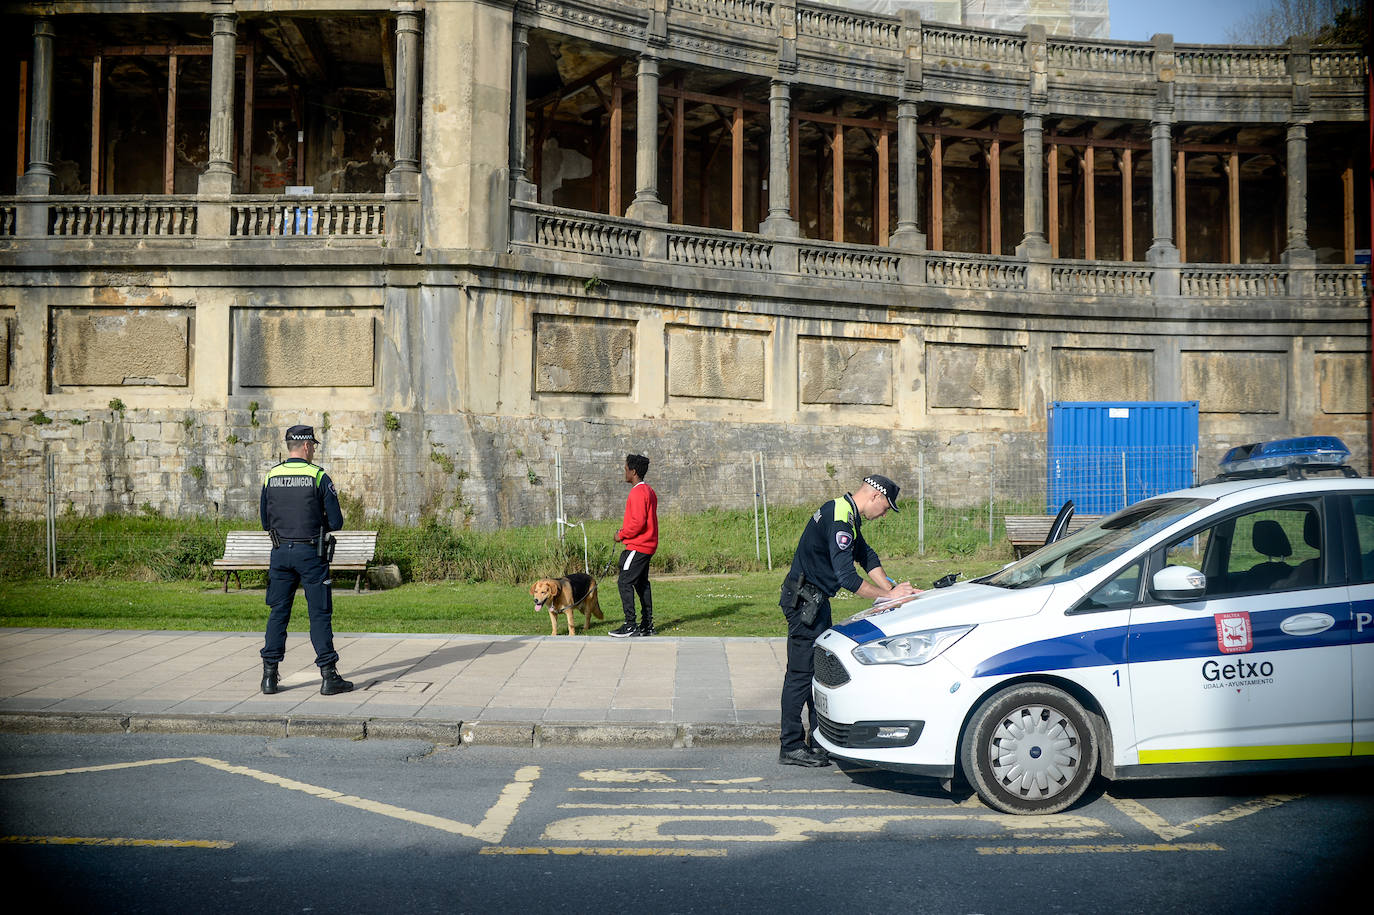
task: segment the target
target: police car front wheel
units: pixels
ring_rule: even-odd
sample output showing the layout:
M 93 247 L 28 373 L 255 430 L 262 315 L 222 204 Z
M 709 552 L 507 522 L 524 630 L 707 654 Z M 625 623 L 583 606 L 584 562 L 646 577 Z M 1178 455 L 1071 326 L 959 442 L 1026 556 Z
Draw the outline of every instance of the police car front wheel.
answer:
M 978 707 L 965 733 L 960 753 L 963 772 L 983 802 L 1000 811 L 1015 814 L 1048 814 L 1066 809 L 1084 794 L 1098 768 L 1099 743 L 1090 718 L 1080 703 L 1064 691 L 1047 685 L 1025 684 L 994 693 Z

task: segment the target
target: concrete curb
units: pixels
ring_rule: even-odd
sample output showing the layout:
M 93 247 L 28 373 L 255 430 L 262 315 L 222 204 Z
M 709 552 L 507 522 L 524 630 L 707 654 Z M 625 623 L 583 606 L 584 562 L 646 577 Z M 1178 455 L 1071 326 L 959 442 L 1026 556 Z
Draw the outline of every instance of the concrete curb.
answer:
M 298 717 L 289 716 L 134 714 L 36 711 L 32 712 L 0 712 L 0 733 L 140 733 L 207 734 L 279 738 L 314 737 L 341 739 L 416 739 L 440 745 L 485 745 L 489 746 L 675 748 L 733 745 L 777 745 L 779 727 L 761 725 L 588 722 L 578 723 L 545 723 L 482 721 L 467 722 L 402 718 Z

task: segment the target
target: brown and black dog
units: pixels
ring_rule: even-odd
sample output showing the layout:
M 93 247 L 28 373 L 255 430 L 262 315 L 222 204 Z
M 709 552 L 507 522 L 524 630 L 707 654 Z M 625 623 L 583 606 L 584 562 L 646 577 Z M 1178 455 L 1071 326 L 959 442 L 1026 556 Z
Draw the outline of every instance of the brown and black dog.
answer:
M 536 611 L 546 610 L 550 616 L 552 635 L 558 635 L 558 613 L 563 613 L 566 618 L 569 636 L 576 634 L 573 617 L 574 609 L 580 605 L 584 611 L 584 632 L 589 629 L 591 618 L 604 619 L 597 595 L 596 579 L 591 576 L 581 573 L 572 573 L 567 576 L 557 579 L 544 579 L 536 581 L 530 589 Z

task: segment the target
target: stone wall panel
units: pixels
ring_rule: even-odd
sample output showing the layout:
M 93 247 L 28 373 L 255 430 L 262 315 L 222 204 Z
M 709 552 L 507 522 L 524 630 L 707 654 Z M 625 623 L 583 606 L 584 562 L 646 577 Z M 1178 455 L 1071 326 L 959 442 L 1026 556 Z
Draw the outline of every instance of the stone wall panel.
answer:
M 540 393 L 571 393 L 627 395 L 632 391 L 635 353 L 635 328 L 633 322 L 581 319 L 559 316 L 540 315 L 536 318 L 534 362 L 535 390 Z
M 1153 351 L 1086 349 L 1058 347 L 1053 350 L 1053 399 L 1062 401 L 1154 401 L 1153 368 Z
M 279 309 L 246 309 L 235 309 L 233 318 L 234 368 L 237 386 L 244 388 L 286 387 L 371 387 L 374 381 L 376 311 L 372 309 L 325 310 L 304 312 Z
M 54 386 L 121 386 L 125 385 L 184 386 L 188 383 L 191 322 L 188 312 L 181 309 L 81 309 L 55 309 L 52 317 L 53 349 L 52 382 Z
M 766 392 L 765 377 L 766 366 L 765 353 L 766 335 L 762 333 L 692 327 L 674 326 L 667 329 L 668 396 L 674 397 L 713 398 L 738 400 L 763 401 Z
M 1369 411 L 1369 364 L 1367 355 L 1356 353 L 1315 353 L 1318 378 L 1319 405 L 1322 412 L 1328 414 L 1362 414 Z
M 1023 350 L 1018 347 L 982 345 L 930 344 L 927 350 L 927 384 L 930 408 L 1018 410 L 1023 406 Z
M 8 386 L 10 382 L 10 353 L 11 319 L 8 314 L 0 314 L 0 386 Z
M 866 342 L 827 338 L 804 338 L 799 343 L 800 399 L 805 404 L 844 404 L 892 406 L 893 400 L 896 347 L 895 342 Z
M 1186 351 L 1181 353 L 1183 374 L 1183 400 L 1198 400 L 1200 413 L 1257 414 L 1283 415 L 1286 411 L 1289 357 L 1285 352 Z

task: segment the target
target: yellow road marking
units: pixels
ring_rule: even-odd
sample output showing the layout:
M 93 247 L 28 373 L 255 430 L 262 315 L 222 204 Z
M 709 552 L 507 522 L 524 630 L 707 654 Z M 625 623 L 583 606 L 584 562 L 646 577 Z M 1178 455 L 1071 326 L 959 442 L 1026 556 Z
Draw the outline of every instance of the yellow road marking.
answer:
M 1090 817 L 1060 814 L 1049 817 L 1025 817 L 991 813 L 983 815 L 951 814 L 901 814 L 846 817 L 828 821 L 805 817 L 766 815 L 744 816 L 693 815 L 687 814 L 665 815 L 634 814 L 571 817 L 548 824 L 542 838 L 553 841 L 587 842 L 606 841 L 633 842 L 690 841 L 731 842 L 804 842 L 822 834 L 841 833 L 879 833 L 890 824 L 900 822 L 946 821 L 963 823 L 980 822 L 1013 834 L 1044 830 L 1056 834 L 1069 830 L 1108 830 L 1106 824 Z M 716 824 L 747 824 L 761 827 L 769 832 L 752 834 L 664 833 L 664 826 L 687 823 Z
M 1204 816 L 1176 825 L 1171 825 L 1161 816 L 1134 799 L 1106 797 L 1109 802 L 1136 822 L 1166 841 L 1170 841 L 1191 834 L 1199 829 L 1232 821 L 1301 798 L 1303 794 L 1283 795 L 1276 794 L 1255 799 L 1238 804 L 1217 813 Z
M 234 847 L 235 842 L 215 840 L 163 839 L 151 839 L 120 837 L 41 836 L 0 836 L 0 844 L 41 845 L 98 846 L 226 849 Z
M 665 772 L 668 771 L 677 771 L 658 768 L 634 769 L 598 769 L 586 770 L 578 774 L 583 781 L 602 782 L 623 782 L 627 783 L 644 782 L 673 783 L 677 780 Z
M 727 853 L 725 849 L 683 849 L 648 847 L 581 847 L 577 846 L 523 847 L 485 846 L 479 850 L 479 854 L 486 855 L 578 855 L 601 856 L 646 857 L 725 857 Z
M 978 847 L 977 852 L 982 855 L 1035 855 L 1058 854 L 1111 853 L 1208 851 L 1224 851 L 1222 847 L 1214 843 L 1162 843 L 1161 844 L 1063 845 L 994 847 Z
M 684 804 L 662 803 L 563 803 L 558 805 L 560 809 L 675 810 L 735 810 L 742 811 L 765 810 L 798 811 L 804 810 L 817 811 L 840 810 L 901 810 L 929 808 L 934 809 L 952 809 L 949 803 L 924 805 L 916 804 L 753 804 L 746 803 L 730 804 L 688 803 Z
M 722 785 L 756 783 L 763 781 L 762 777 L 755 776 L 731 779 L 712 779 L 694 780 L 694 784 Z
M 500 842 L 513 821 L 521 805 L 532 791 L 532 784 L 541 774 L 538 766 L 523 767 L 516 772 L 513 780 L 503 788 L 497 800 L 478 824 L 470 825 L 453 820 L 351 795 L 208 757 L 185 757 L 148 760 L 137 762 L 27 773 L 16 773 L 0 777 L 11 779 L 52 776 L 133 768 L 179 762 L 193 762 L 224 772 L 248 777 L 276 787 L 299 792 L 372 813 L 491 843 Z
M 874 788 L 820 788 L 786 789 L 714 787 L 708 788 L 673 787 L 669 788 L 634 787 L 581 787 L 576 786 L 566 789 L 571 792 L 621 793 L 684 793 L 751 794 L 803 794 L 807 795 L 828 794 L 854 794 L 891 795 L 891 790 Z

